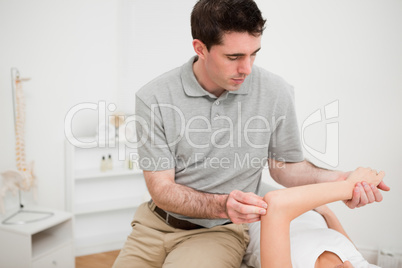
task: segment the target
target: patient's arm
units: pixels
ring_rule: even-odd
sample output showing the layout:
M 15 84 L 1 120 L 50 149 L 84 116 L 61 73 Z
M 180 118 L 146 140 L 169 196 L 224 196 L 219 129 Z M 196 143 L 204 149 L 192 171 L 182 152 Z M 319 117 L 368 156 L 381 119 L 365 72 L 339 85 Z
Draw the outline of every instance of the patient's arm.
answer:
M 297 187 L 281 189 L 267 193 L 264 198 L 268 205 L 267 214 L 261 218 L 261 267 L 277 268 L 292 267 L 291 261 L 289 229 L 290 223 L 293 219 L 306 212 L 324 204 L 340 200 L 351 199 L 355 184 L 360 181 L 365 181 L 376 186 L 381 182 L 384 176 L 384 172 L 377 173 L 367 168 L 357 168 L 345 181 L 341 181 L 307 185 Z

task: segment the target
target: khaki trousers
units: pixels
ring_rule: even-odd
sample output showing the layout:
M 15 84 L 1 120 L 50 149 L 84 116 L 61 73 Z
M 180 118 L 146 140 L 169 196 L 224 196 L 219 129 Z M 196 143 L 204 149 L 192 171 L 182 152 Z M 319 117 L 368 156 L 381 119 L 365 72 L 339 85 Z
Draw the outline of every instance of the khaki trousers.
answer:
M 231 224 L 209 228 L 204 228 L 193 230 L 183 230 L 174 228 L 164 222 L 161 217 L 153 212 L 154 204 L 150 205 L 147 203 L 142 204 L 137 210 L 132 225 L 132 232 L 128 237 L 126 242 L 115 262 L 113 268 L 146 268 L 150 267 L 161 268 L 195 268 L 200 267 L 239 268 L 249 241 L 248 228 L 247 224 Z

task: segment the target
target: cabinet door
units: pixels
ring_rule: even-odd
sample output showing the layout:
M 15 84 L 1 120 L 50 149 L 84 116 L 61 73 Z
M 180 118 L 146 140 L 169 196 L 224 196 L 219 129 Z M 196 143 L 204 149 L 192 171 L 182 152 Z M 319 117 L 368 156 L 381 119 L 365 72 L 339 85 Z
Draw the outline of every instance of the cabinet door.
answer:
M 73 252 L 73 248 L 72 244 L 69 244 L 65 246 L 42 257 L 38 259 L 33 262 L 32 268 L 74 268 L 75 264 L 75 261 Z

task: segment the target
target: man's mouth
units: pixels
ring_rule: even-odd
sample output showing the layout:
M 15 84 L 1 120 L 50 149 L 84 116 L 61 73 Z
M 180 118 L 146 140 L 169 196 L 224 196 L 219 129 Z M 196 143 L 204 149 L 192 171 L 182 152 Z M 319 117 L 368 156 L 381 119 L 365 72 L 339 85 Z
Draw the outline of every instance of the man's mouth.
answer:
M 242 84 L 244 82 L 245 78 L 232 78 L 233 81 L 237 84 Z

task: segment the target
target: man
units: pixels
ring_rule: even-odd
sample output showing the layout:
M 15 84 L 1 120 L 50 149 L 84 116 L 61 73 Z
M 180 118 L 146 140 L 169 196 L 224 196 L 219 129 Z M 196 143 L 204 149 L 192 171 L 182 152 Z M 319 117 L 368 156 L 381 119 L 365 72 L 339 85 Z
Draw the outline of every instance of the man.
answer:
M 141 141 L 139 147 L 140 163 L 152 201 L 142 204 L 137 210 L 132 224 L 133 230 L 113 267 L 239 267 L 249 240 L 246 223 L 258 222 L 269 206 L 256 194 L 260 183 L 262 171 L 267 162 L 272 178 L 284 186 L 291 186 L 346 179 L 348 173 L 321 169 L 303 159 L 293 99 L 293 88 L 277 76 L 252 64 L 261 46 L 261 38 L 265 22 L 256 4 L 251 0 L 199 0 L 194 7 L 191 18 L 194 51 L 197 55 L 182 66 L 160 76 L 143 87 L 136 96 L 137 134 Z M 345 202 L 352 208 L 383 199 L 380 193 L 375 195 L 369 187 L 356 186 L 352 200 Z M 387 186 L 382 183 L 379 188 L 387 191 Z

